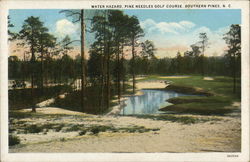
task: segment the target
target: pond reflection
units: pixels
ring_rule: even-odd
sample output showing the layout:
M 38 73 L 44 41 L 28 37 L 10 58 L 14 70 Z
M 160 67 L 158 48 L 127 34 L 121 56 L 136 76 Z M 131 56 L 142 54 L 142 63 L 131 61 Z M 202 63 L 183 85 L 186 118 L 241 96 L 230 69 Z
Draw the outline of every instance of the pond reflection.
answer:
M 157 109 L 170 105 L 170 103 L 166 101 L 167 99 L 180 96 L 187 96 L 187 94 L 177 93 L 172 91 L 152 90 L 142 90 L 144 94 L 145 95 L 137 96 L 132 96 L 128 98 L 125 102 L 126 105 L 120 113 L 122 115 L 142 114 L 148 114 L 163 113 L 160 111 Z

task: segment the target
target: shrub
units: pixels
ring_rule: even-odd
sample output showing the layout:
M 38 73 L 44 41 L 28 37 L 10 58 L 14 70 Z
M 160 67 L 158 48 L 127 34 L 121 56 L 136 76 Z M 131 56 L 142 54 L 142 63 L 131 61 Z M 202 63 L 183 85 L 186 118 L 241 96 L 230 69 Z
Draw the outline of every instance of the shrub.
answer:
M 98 134 L 100 131 L 99 127 L 93 127 L 90 131 L 94 134 Z
M 66 141 L 66 139 L 64 138 L 60 138 L 61 143 L 62 142 Z
M 9 146 L 11 146 L 15 145 L 20 144 L 20 140 L 18 136 L 12 135 L 10 133 L 9 138 Z
M 64 124 L 59 124 L 61 125 L 54 126 L 55 131 L 58 132 L 64 127 Z
M 82 125 L 75 125 L 71 126 L 71 127 L 66 129 L 65 131 L 67 132 L 71 132 L 81 130 L 82 127 L 85 127 Z
M 31 125 L 27 127 L 25 128 L 27 129 L 25 129 L 27 133 L 37 133 L 42 132 L 43 128 L 41 127 L 36 126 L 38 125 Z
M 86 134 L 88 132 L 85 130 L 83 130 L 79 132 L 80 137 L 81 136 Z

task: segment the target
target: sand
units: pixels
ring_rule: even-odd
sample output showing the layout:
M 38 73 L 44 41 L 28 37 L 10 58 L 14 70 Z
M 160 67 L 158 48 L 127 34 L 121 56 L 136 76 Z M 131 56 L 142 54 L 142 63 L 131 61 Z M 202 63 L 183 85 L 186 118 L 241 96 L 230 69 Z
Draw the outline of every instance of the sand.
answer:
M 105 125 L 112 125 L 116 127 L 143 126 L 146 128 L 159 128 L 159 131 L 152 131 L 144 133 L 128 133 L 126 132 L 122 133 L 104 132 L 97 135 L 89 135 L 79 136 L 77 132 L 69 132 L 65 133 L 61 132 L 49 132 L 45 135 L 40 133 L 36 134 L 22 134 L 18 135 L 26 145 L 22 147 L 12 147 L 9 152 L 239 152 L 241 147 L 240 142 L 240 134 L 241 130 L 239 117 L 231 116 L 226 117 L 206 116 L 192 116 L 194 117 L 211 118 L 211 121 L 194 124 L 184 124 L 173 122 L 148 119 L 141 119 L 133 117 L 126 117 L 120 116 L 116 117 L 112 116 L 100 116 L 90 115 L 92 116 L 84 117 L 79 119 L 75 118 L 62 118 L 58 117 L 53 123 L 74 123 L 88 125 L 94 125 L 98 124 Z M 72 112 L 67 111 L 53 108 L 47 108 L 46 111 L 40 111 L 40 113 L 53 114 L 63 113 L 72 114 L 76 114 Z M 39 120 L 29 121 L 37 124 L 46 122 L 50 122 L 44 119 Z
M 161 77 L 158 77 L 163 79 L 172 78 L 189 78 L 191 76 L 165 76 Z
M 203 80 L 214 80 L 214 78 L 210 77 L 204 77 Z
M 54 107 L 44 107 L 42 108 L 36 108 L 36 112 L 38 113 L 45 114 L 59 114 L 74 115 L 83 115 L 87 113 L 85 113 L 73 111 L 68 110 Z M 18 110 L 21 112 L 31 112 L 31 109 L 20 109 L 22 110 Z
M 165 81 L 150 81 L 152 82 L 148 81 L 144 81 L 146 82 L 140 82 L 136 83 L 136 86 L 138 90 L 143 89 L 160 88 L 165 88 L 167 85 L 163 82 Z

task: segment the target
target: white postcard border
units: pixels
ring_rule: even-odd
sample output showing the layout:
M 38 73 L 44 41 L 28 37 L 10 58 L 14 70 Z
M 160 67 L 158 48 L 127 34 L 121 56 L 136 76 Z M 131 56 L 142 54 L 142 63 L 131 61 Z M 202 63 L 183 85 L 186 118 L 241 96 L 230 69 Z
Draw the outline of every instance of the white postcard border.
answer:
M 0 9 L 0 18 L 1 22 L 0 27 L 1 31 L 0 58 L 0 78 L 0 88 L 1 124 L 1 159 L 4 161 L 80 161 L 248 161 L 249 159 L 249 99 L 250 101 L 249 94 L 249 1 L 138 1 L 134 2 L 130 1 L 35 1 L 2 1 Z M 101 4 L 105 5 L 108 4 L 113 5 L 124 4 L 135 4 L 140 4 L 200 4 L 222 4 L 231 5 L 231 8 L 224 8 L 227 9 L 241 9 L 242 17 L 242 109 L 241 113 L 242 117 L 242 153 L 8 153 L 8 78 L 8 72 L 7 67 L 8 53 L 7 30 L 7 21 L 8 9 L 26 9 L 30 8 L 41 9 L 57 9 L 72 8 L 78 9 L 80 8 L 91 9 L 91 4 Z M 237 157 L 227 157 L 231 154 L 239 156 Z M 194 9 L 205 9 L 203 8 L 191 8 Z M 216 9 L 215 7 L 210 9 Z

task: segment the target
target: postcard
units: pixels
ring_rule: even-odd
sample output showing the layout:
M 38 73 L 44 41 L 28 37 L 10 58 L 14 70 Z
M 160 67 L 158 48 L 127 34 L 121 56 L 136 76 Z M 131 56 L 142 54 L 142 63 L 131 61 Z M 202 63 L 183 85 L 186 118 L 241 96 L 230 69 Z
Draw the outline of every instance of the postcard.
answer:
M 143 161 L 249 161 L 249 1 L 93 1 L 11 1 L 1 1 L 1 33 L 1 58 L 1 161 Z

